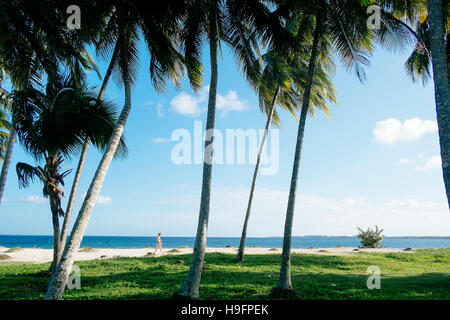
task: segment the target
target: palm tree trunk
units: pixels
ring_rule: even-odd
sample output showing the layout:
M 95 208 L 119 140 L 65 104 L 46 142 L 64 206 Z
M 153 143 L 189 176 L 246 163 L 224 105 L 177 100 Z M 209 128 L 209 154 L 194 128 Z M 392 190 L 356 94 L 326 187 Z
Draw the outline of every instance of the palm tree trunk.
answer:
M 86 140 L 83 146 L 79 161 L 74 179 L 72 186 L 64 219 L 61 234 L 61 249 L 65 247 L 69 226 L 71 215 L 80 181 L 90 143 L 89 139 Z M 112 56 L 107 70 L 104 77 L 101 88 L 98 95 L 98 100 L 102 99 L 106 90 L 107 86 L 115 64 L 117 59 L 119 48 L 117 43 Z M 58 257 L 57 261 L 59 264 L 59 260 L 62 250 L 61 250 Z
M 450 206 L 450 108 L 449 101 L 450 95 L 449 80 L 445 41 L 445 35 L 443 11 L 444 9 L 442 0 L 428 0 L 427 2 L 430 25 L 430 43 L 432 59 L 434 83 L 435 87 L 435 95 L 437 119 L 439 132 L 441 154 L 442 162 L 443 176 L 449 208 Z
M 319 51 L 319 43 L 321 32 L 322 14 L 319 12 L 316 19 L 316 27 L 315 27 L 313 44 L 308 68 L 307 81 L 303 95 L 303 100 L 298 130 L 291 182 L 285 224 L 283 243 L 282 259 L 278 284 L 278 288 L 284 291 L 292 291 L 290 272 L 290 261 L 291 241 L 292 229 L 295 207 L 295 203 L 298 175 L 301 158 L 301 153 L 307 114 L 308 112 L 310 101 L 310 96 L 316 62 Z
M 49 269 L 49 273 L 53 273 L 58 263 L 59 256 L 61 251 L 61 247 L 60 232 L 59 223 L 58 208 L 56 199 L 52 196 L 50 194 L 49 199 L 52 216 L 53 234 L 53 258 L 52 263 Z
M 131 80 L 127 54 L 128 48 L 127 28 L 121 27 L 119 38 L 120 45 L 122 70 L 125 93 L 125 102 L 117 123 L 101 160 L 95 174 L 73 228 L 68 242 L 64 250 L 61 260 L 51 278 L 45 297 L 46 300 L 60 300 L 62 298 L 75 257 L 82 240 L 90 217 L 110 165 L 118 146 L 129 114 L 131 109 Z
M 204 157 L 202 186 L 201 199 L 197 232 L 191 264 L 186 279 L 178 291 L 173 296 L 188 299 L 194 299 L 198 298 L 199 292 L 199 288 L 203 265 L 205 253 L 210 204 L 212 168 L 212 157 L 214 134 L 213 134 L 215 118 L 216 100 L 218 76 L 217 55 L 217 51 L 218 41 L 216 29 L 212 24 L 210 38 L 210 50 L 211 78 L 209 92 L 208 108 L 206 130 Z
M 8 143 L 4 161 L 3 160 L 2 169 L 0 175 L 0 204 L 2 199 L 6 182 L 7 175 L 10 163 L 12 157 L 12 153 L 15 141 L 16 131 L 12 122 L 12 129 L 11 129 Z M 20 90 L 27 87 L 30 86 L 30 81 L 32 70 L 30 67 L 28 70 L 28 75 L 24 84 L 23 83 L 23 88 L 20 85 L 16 88 Z M 35 55 L 34 50 L 30 60 L 30 65 L 32 65 Z
M 16 132 L 13 126 L 9 134 L 9 138 L 6 151 L 4 160 L 2 165 L 2 169 L 0 175 L 0 204 L 1 202 L 6 182 L 7 175 L 12 155 L 13 148 L 15 141 Z
M 247 232 L 247 228 L 250 215 L 256 182 L 260 165 L 260 162 L 266 139 L 268 134 L 268 130 L 272 121 L 273 116 L 275 108 L 275 104 L 279 91 L 278 87 L 275 92 L 274 96 L 272 100 L 271 108 L 266 124 L 264 133 L 258 155 L 257 160 L 254 171 L 251 187 L 248 203 L 246 214 L 245 218 L 239 247 L 237 255 L 235 262 L 238 263 L 243 263 L 244 259 L 244 254 Z

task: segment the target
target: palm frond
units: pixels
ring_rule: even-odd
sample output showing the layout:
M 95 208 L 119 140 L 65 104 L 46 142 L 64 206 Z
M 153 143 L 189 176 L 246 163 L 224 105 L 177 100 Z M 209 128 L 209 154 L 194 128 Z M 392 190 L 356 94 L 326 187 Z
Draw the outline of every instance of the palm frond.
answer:
M 43 182 L 44 180 L 41 171 L 38 167 L 34 167 L 26 163 L 20 162 L 19 161 L 16 165 L 16 172 L 18 177 L 19 187 L 22 188 L 26 188 L 33 182 L 37 180 Z

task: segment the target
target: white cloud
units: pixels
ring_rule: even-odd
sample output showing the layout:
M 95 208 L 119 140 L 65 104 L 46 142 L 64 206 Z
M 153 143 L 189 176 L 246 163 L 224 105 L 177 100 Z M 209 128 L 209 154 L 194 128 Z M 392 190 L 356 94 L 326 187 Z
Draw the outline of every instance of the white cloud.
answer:
M 29 196 L 26 198 L 22 198 L 19 200 L 23 202 L 36 203 L 44 203 L 48 201 L 46 198 L 38 196 L 32 195 L 34 196 Z
M 374 140 L 381 143 L 389 144 L 393 144 L 397 142 L 405 141 L 409 141 L 418 139 L 428 132 L 435 132 L 438 130 L 436 121 L 428 120 L 422 120 L 417 117 L 405 120 L 403 123 L 399 120 L 394 118 L 390 118 L 382 121 L 377 122 L 374 130 L 373 131 L 374 136 Z
M 106 196 L 99 195 L 97 201 L 98 204 L 103 204 L 108 205 L 112 203 L 112 199 L 110 197 Z
M 200 102 L 198 97 L 192 96 L 184 92 L 181 92 L 171 100 L 170 104 L 175 112 L 182 115 L 193 116 L 199 116 L 202 112 L 199 103 Z
M 419 166 L 415 168 L 415 170 L 420 171 L 428 170 L 438 168 L 440 168 L 442 164 L 441 157 L 439 156 L 435 156 L 428 159 L 423 166 Z
M 98 195 L 97 202 L 96 202 L 97 204 L 108 205 L 112 203 L 112 198 L 108 196 Z M 86 193 L 84 193 L 81 195 L 83 199 L 86 197 Z
M 370 204 L 365 198 L 347 198 L 341 201 L 346 205 L 351 207 L 358 206 L 366 206 Z
M 160 143 L 169 143 L 170 141 L 170 140 L 166 138 L 159 137 L 157 138 L 152 138 L 152 141 L 157 144 Z
M 403 165 L 407 164 L 411 162 L 412 161 L 407 158 L 403 158 L 401 159 L 395 164 L 399 165 Z
M 180 93 L 171 100 L 170 104 L 174 112 L 183 115 L 196 117 L 207 110 L 206 104 L 209 90 L 209 86 L 204 86 L 199 91 L 197 95 L 193 96 L 183 92 Z M 230 112 L 235 111 L 240 112 L 249 108 L 248 104 L 244 101 L 239 99 L 236 91 L 231 90 L 224 96 L 217 94 L 216 103 L 217 110 L 220 110 L 220 116 L 222 117 L 226 116 Z
M 221 117 L 225 117 L 227 113 L 233 111 L 237 111 L 239 112 L 245 110 L 249 108 L 245 101 L 239 100 L 236 91 L 235 91 L 230 90 L 225 96 L 218 95 L 217 98 L 217 109 L 221 111 Z
M 401 207 L 402 208 L 418 209 L 419 208 L 425 209 L 428 208 L 436 207 L 440 206 L 437 203 L 429 201 L 420 201 L 416 199 L 407 199 L 405 200 L 393 200 L 385 204 L 386 207 L 397 208 Z

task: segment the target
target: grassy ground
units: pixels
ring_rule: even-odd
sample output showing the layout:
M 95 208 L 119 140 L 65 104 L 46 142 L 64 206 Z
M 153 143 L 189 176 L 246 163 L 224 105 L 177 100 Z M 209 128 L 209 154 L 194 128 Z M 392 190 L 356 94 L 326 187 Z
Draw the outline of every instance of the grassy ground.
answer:
M 380 254 L 357 253 L 347 256 L 313 255 L 293 254 L 291 263 L 292 283 L 299 299 L 450 299 L 450 248 L 437 250 L 419 250 L 415 253 L 409 254 L 398 253 Z M 81 268 L 81 290 L 66 290 L 65 299 L 168 299 L 183 281 L 190 263 L 190 255 L 169 255 L 164 257 L 124 258 L 75 262 Z M 237 265 L 233 263 L 233 254 L 206 254 L 205 265 L 207 269 L 203 272 L 200 299 L 269 299 L 270 290 L 277 284 L 280 259 L 280 254 L 246 256 L 245 265 Z M 48 282 L 48 277 L 45 273 L 50 264 L 24 264 L 4 261 L 0 263 L 0 299 L 42 299 Z M 367 267 L 371 265 L 377 265 L 381 270 L 381 290 L 370 290 L 366 288 Z M 176 263 L 178 259 L 184 259 L 185 265 Z

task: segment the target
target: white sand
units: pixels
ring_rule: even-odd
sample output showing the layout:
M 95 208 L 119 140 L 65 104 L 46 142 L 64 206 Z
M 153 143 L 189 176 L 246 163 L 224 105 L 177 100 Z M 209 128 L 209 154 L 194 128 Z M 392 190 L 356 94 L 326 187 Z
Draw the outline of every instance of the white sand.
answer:
M 143 257 L 149 252 L 153 253 L 155 249 L 149 248 L 143 248 L 141 249 L 96 249 L 92 252 L 78 252 L 75 260 L 83 260 L 104 259 L 116 257 Z M 15 252 L 7 253 L 8 248 L 0 248 L 0 254 L 5 254 L 13 258 L 7 261 L 19 262 L 42 263 L 51 261 L 53 252 L 52 249 L 24 248 Z M 330 255 L 347 255 L 356 253 L 355 248 L 345 247 L 327 248 L 303 249 L 292 249 L 292 253 L 307 254 Z M 280 254 L 282 250 L 279 248 L 275 250 L 268 248 L 246 248 L 245 254 Z M 358 249 L 358 251 L 365 252 L 390 253 L 411 253 L 415 251 L 406 251 L 399 249 L 393 249 L 382 248 L 378 249 Z M 207 248 L 205 252 L 216 252 L 233 254 L 237 253 L 237 248 Z M 169 252 L 173 249 L 163 249 L 163 254 L 192 254 L 192 248 L 184 249 L 176 249 L 178 252 Z M 156 256 L 160 256 L 159 251 Z

